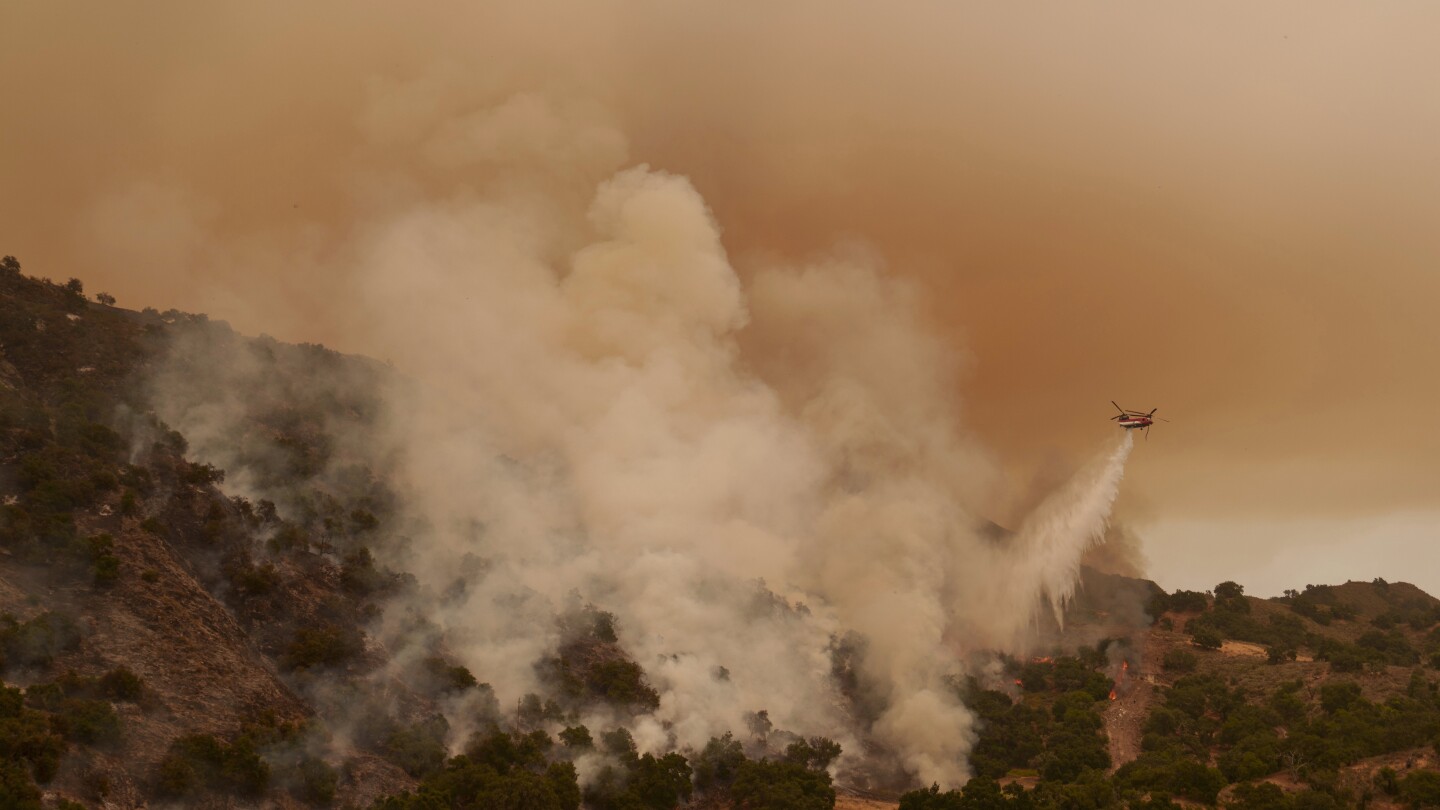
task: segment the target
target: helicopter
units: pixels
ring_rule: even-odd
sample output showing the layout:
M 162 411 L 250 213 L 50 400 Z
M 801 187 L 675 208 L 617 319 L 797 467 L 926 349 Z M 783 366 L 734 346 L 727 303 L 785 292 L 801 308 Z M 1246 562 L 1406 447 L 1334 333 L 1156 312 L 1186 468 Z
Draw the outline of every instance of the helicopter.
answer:
M 1116 416 L 1110 417 L 1111 420 L 1117 421 L 1120 426 L 1127 430 L 1144 429 L 1147 440 L 1149 429 L 1157 419 L 1154 414 L 1158 408 L 1153 408 L 1148 413 L 1123 409 L 1112 400 L 1112 403 L 1120 413 Z M 1171 421 L 1160 417 L 1159 421 Z

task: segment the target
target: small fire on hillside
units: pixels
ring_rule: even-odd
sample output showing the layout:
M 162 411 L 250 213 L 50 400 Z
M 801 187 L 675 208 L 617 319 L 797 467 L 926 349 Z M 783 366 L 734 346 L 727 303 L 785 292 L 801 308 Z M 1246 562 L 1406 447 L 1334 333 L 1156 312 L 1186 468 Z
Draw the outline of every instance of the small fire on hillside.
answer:
M 1117 691 L 1122 689 L 1125 683 L 1129 668 L 1129 664 L 1128 660 L 1122 660 L 1120 668 L 1115 681 L 1115 685 L 1109 693 L 1109 700 L 1113 701 L 1117 699 Z
M 1054 662 L 1054 658 L 1050 656 L 1037 656 L 1030 659 L 1030 664 L 1051 664 Z M 1015 678 L 1013 683 L 1017 686 L 1023 686 L 1023 680 L 1020 678 Z

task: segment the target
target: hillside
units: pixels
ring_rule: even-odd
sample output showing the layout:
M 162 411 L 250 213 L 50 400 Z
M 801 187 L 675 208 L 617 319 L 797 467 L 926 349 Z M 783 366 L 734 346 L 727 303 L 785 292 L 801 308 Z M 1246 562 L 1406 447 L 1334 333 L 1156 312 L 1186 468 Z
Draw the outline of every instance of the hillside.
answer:
M 6 687 L 0 695 L 0 807 L 82 806 L 412 806 L 466 788 L 460 806 L 576 807 L 582 799 L 575 762 L 591 770 L 583 801 L 590 807 L 629 806 L 642 792 L 648 803 L 794 790 L 824 799 L 833 795 L 826 769 L 840 749 L 768 727 L 747 741 L 716 740 L 704 751 L 658 757 L 637 751 L 626 720 L 652 711 L 658 699 L 624 644 L 615 616 L 579 601 L 553 617 L 555 645 L 532 664 L 546 690 L 502 711 L 490 687 L 453 659 L 443 634 L 418 609 L 443 609 L 487 563 L 474 558 L 446 593 L 422 592 L 412 577 L 384 562 L 407 558 L 404 505 L 389 483 L 393 453 L 380 428 L 379 391 L 401 382 L 382 365 L 328 350 L 239 337 L 224 324 L 184 313 L 125 310 L 85 299 L 81 283 L 27 278 L 8 256 L 0 270 L 0 668 Z M 578 721 L 582 713 L 611 719 L 593 732 Z
M 304 670 L 287 660 L 311 625 L 357 633 L 353 616 L 365 606 L 338 586 L 345 568 L 330 556 L 296 548 L 256 565 L 254 542 L 262 533 L 278 536 L 297 528 L 276 518 L 273 507 L 223 493 L 224 471 L 185 460 L 187 440 L 158 420 L 148 402 L 147 382 L 180 328 L 211 328 L 200 319 L 127 312 L 84 301 L 77 286 L 48 285 L 5 272 L 0 327 L 0 420 L 5 444 L 0 469 L 5 495 L 0 584 L 5 681 L 26 691 L 9 719 L 28 729 L 14 754 L 59 797 L 137 807 L 156 795 L 186 796 L 202 782 L 225 782 L 241 795 L 270 783 L 307 782 L 297 792 L 334 792 L 334 773 L 306 763 L 315 709 L 288 670 Z M 355 761 L 364 778 L 347 780 L 338 795 L 361 797 L 411 783 L 397 767 L 375 769 L 363 754 Z M 287 749 L 297 764 L 271 768 L 246 749 L 261 741 L 274 750 Z M 218 739 L 235 743 L 203 763 L 180 751 L 187 746 L 212 746 Z M 206 772 L 211 765 L 250 772 L 223 776 Z M 326 624 L 327 612 L 344 620 Z
M 834 741 L 777 728 L 762 705 L 746 716 L 744 730 L 686 748 L 653 716 L 660 700 L 651 673 L 675 661 L 637 660 L 624 620 L 589 593 L 545 614 L 546 637 L 512 654 L 540 687 L 508 706 L 487 681 L 504 673 L 467 669 L 437 615 L 464 608 L 466 589 L 492 572 L 492 560 L 464 557 L 444 589 L 421 585 L 409 534 L 426 527 L 393 472 L 405 461 L 386 430 L 389 403 L 410 384 L 385 365 L 312 346 L 243 337 L 203 316 L 128 310 L 86 299 L 82 284 L 31 279 L 8 257 L 0 272 L 0 693 L 0 807 L 249 807 L 819 808 L 1160 807 L 1225 804 L 1247 808 L 1440 805 L 1436 744 L 1440 737 L 1440 601 L 1406 583 L 1362 582 L 1305 587 L 1273 601 L 1248 597 L 1236 583 L 1219 583 L 1211 593 L 1167 592 L 1153 582 L 1086 569 L 1063 625 L 1042 626 L 1040 649 L 1024 658 L 986 654 L 949 684 L 977 719 L 971 781 L 960 791 L 923 790 L 871 739 L 849 753 Z M 854 717 L 870 711 L 851 665 L 861 642 L 833 636 L 829 671 Z M 756 584 L 749 609 L 784 616 L 809 611 Z M 536 611 L 518 591 L 511 609 Z M 724 667 L 702 674 L 723 683 Z
M 1270 601 L 1246 596 L 1234 582 L 1220 583 L 1213 593 L 1160 592 L 1149 601 L 1155 624 L 1104 650 L 1081 647 L 1078 657 L 1044 656 L 1010 664 L 1013 683 L 971 684 L 970 700 L 986 719 L 976 751 L 977 776 L 961 792 L 909 792 L 897 804 L 905 810 L 984 807 L 1150 807 L 1221 804 L 1236 808 L 1429 807 L 1440 801 L 1440 697 L 1440 629 L 1436 626 L 1439 601 L 1409 584 L 1378 582 L 1317 586 Z M 1085 686 L 1077 662 L 1114 676 L 1114 689 L 1106 699 L 1071 691 Z M 1105 748 L 1077 743 L 1093 735 Z

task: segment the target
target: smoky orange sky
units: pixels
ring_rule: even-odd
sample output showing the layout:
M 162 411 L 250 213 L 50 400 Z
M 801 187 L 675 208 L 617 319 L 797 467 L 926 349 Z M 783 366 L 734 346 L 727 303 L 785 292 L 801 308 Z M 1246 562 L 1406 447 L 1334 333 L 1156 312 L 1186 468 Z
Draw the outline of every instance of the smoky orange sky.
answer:
M 1132 457 L 1119 507 L 1164 587 L 1207 587 L 1231 577 L 1264 595 L 1314 582 L 1385 576 L 1440 591 L 1440 325 L 1440 93 L 1435 93 L 1440 8 L 1429 2 L 1119 3 L 1092 5 L 941 2 L 676 3 L 672 2 L 103 4 L 19 1 L 0 7 L 0 252 L 18 256 L 30 274 L 79 278 L 129 305 L 204 311 L 245 331 L 354 348 L 357 325 L 335 302 L 347 280 L 337 247 L 394 200 L 507 180 L 503 169 L 415 164 L 416 134 L 522 93 L 560 99 L 626 134 L 628 160 L 687 175 L 712 207 L 737 266 L 863 242 L 926 292 L 934 321 L 967 360 L 962 419 L 1001 459 L 1018 490 L 1079 462 L 1112 432 L 1110 400 L 1170 417 Z M 554 178 L 555 194 L 586 194 L 596 178 Z

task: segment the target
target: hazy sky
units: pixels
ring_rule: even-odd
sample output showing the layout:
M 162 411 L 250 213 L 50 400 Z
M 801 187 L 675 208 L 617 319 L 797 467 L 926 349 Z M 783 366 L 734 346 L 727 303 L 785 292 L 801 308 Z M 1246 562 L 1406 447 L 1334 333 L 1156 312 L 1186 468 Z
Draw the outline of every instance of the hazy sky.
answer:
M 1114 3 L 1098 8 L 1054 4 L 797 2 L 786 4 L 634 2 L 397 5 L 379 2 L 107 5 L 19 0 L 0 6 L 0 248 L 38 275 L 78 278 L 128 305 L 202 310 L 248 331 L 359 348 L 362 329 L 340 306 L 345 246 L 377 210 L 454 188 L 507 182 L 504 168 L 446 165 L 446 137 L 465 137 L 465 116 L 520 96 L 547 98 L 625 136 L 629 161 L 689 175 L 723 227 L 725 244 L 740 267 L 863 241 L 927 292 L 933 317 L 967 361 L 964 425 L 984 438 L 1021 488 L 1091 454 L 1111 432 L 1109 399 L 1174 418 L 1135 449 L 1118 512 L 1144 543 L 1152 575 L 1166 587 L 1206 587 L 1230 577 L 1265 595 L 1312 582 L 1386 576 L 1440 592 L 1440 325 L 1440 94 L 1434 91 L 1440 7 L 1432 3 Z M 555 177 L 555 194 L 585 194 L 596 178 Z M 538 161 L 555 143 L 530 144 Z

